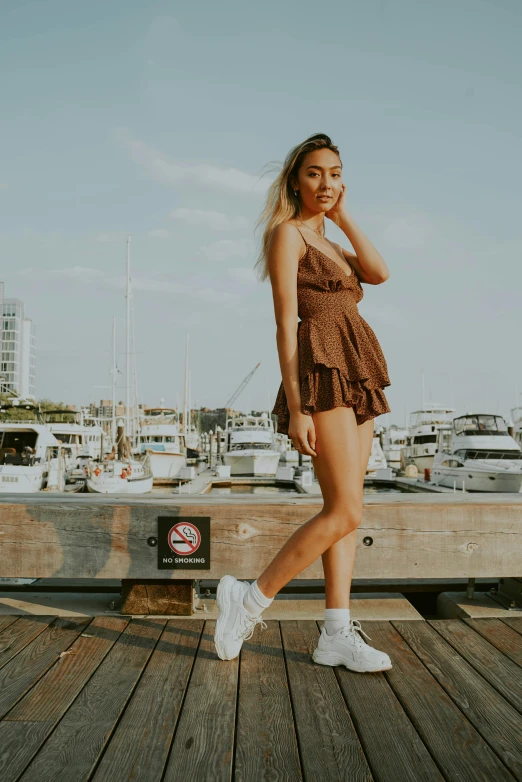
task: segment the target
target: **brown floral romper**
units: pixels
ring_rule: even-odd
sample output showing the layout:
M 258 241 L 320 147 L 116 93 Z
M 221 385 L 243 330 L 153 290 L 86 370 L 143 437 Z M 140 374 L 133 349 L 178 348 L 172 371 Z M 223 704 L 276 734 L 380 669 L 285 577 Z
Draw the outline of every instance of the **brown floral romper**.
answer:
M 390 410 L 383 388 L 390 385 L 386 361 L 374 332 L 359 313 L 357 304 L 363 297 L 364 293 L 354 269 L 347 264 L 352 274 L 345 273 L 336 262 L 308 242 L 300 231 L 306 246 L 306 253 L 300 261 L 297 277 L 298 315 L 298 353 L 302 412 L 307 414 L 328 410 L 340 406 L 353 407 L 358 425 Z M 278 415 L 277 432 L 288 434 L 290 414 L 282 381 L 271 413 Z

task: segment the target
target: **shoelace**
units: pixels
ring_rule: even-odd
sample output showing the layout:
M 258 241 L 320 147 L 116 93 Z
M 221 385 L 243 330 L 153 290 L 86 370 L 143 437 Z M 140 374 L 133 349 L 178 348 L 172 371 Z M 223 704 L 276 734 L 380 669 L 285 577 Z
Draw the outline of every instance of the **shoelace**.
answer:
M 267 626 L 261 616 L 244 615 L 242 623 L 244 625 L 240 631 L 239 635 L 243 640 L 247 640 L 252 637 L 254 631 L 257 624 L 261 624 L 262 628 L 266 630 Z
M 357 634 L 360 633 L 365 636 L 370 640 L 371 640 L 370 636 L 363 630 L 358 619 L 350 619 L 350 625 L 342 628 L 340 633 L 346 637 L 352 637 L 355 642 L 358 646 L 365 646 L 366 642 Z

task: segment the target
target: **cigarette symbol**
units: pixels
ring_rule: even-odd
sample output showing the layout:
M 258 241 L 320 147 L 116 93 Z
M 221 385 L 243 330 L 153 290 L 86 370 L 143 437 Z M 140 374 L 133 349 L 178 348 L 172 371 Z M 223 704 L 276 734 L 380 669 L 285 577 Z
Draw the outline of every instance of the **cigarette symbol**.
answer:
M 193 531 L 190 527 L 183 527 L 183 532 L 187 539 L 191 541 L 192 545 L 195 546 L 197 541 L 197 538 Z

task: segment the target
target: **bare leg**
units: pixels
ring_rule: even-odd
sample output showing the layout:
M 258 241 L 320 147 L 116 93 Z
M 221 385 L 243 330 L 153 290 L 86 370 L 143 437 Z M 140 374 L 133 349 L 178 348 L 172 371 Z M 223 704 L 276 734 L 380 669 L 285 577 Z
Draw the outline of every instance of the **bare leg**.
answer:
M 256 582 L 263 594 L 271 598 L 286 584 L 337 542 L 356 530 L 362 519 L 361 457 L 358 428 L 353 408 L 338 407 L 331 410 L 313 414 L 316 434 L 316 453 L 314 466 L 320 482 L 324 503 L 322 510 L 294 532 Z M 346 580 L 345 574 L 341 577 Z
M 334 544 L 322 554 L 322 559 L 325 576 L 325 588 L 326 608 L 349 608 L 350 590 L 354 567 L 357 537 L 357 528 Z M 360 490 L 362 499 L 364 484 L 364 478 L 371 450 L 374 430 L 374 422 L 372 418 L 357 427 L 358 433 L 360 464 Z M 323 482 L 331 472 L 324 462 L 316 467 L 315 463 L 316 457 L 311 457 L 323 494 L 329 489 L 323 489 Z M 335 462 L 340 459 L 340 454 L 328 454 Z

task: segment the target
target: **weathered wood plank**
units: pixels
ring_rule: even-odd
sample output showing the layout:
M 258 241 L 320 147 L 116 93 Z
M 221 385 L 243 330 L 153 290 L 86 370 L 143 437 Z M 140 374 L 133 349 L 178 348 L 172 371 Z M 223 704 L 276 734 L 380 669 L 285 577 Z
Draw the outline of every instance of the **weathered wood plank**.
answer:
M 216 656 L 214 644 L 215 621 L 211 620 L 205 623 L 195 663 L 168 761 L 164 778 L 165 782 L 178 782 L 182 780 L 203 780 L 210 782 L 231 781 L 233 761 L 234 731 L 235 726 L 239 660 L 222 660 Z
M 465 623 L 459 620 L 429 620 L 429 624 L 479 673 L 513 706 L 522 713 L 522 672 L 519 666 L 511 660 Z
M 483 636 L 486 640 L 519 666 L 522 666 L 522 640 L 517 632 L 497 618 L 477 619 L 464 618 L 463 621 Z
M 234 782 L 249 782 L 268 779 L 294 781 L 303 779 L 300 766 L 279 624 L 276 620 L 266 621 L 267 629 L 257 626 L 251 639 L 244 642 L 240 658 L 239 695 L 237 717 L 237 731 L 234 776 Z
M 436 782 L 444 779 L 389 684 L 383 673 L 361 674 L 350 670 L 343 666 L 336 666 L 334 669 L 373 776 L 376 782 Z M 362 622 L 363 629 L 371 637 L 373 622 Z M 322 623 L 318 623 L 319 629 Z
M 393 625 L 427 667 L 430 672 L 477 730 L 517 778 L 522 778 L 522 716 L 482 677 L 463 658 L 456 654 L 450 645 L 427 623 L 394 621 Z
M 96 782 L 112 782 L 116 780 L 160 782 L 168 755 L 169 749 L 175 730 L 203 627 L 203 621 L 193 621 L 174 619 L 168 621 L 135 691 L 92 779 Z
M 76 495 L 53 503 L 40 498 L 1 503 L 0 508 L 0 531 L 4 556 L 0 564 L 0 576 L 114 578 L 218 578 L 231 571 L 239 578 L 253 578 L 268 564 L 290 535 L 323 507 L 321 502 L 311 501 L 308 497 L 290 502 L 261 502 L 221 503 L 202 498 L 185 499 L 179 504 L 139 501 L 94 500 Z M 354 575 L 358 578 L 384 578 L 512 576 L 522 572 L 522 515 L 519 502 L 470 499 L 464 502 L 445 495 L 422 496 L 412 495 L 400 501 L 365 502 Z M 211 519 L 211 570 L 157 570 L 157 549 L 147 544 L 147 538 L 157 536 L 157 517 L 164 515 L 173 516 L 208 515 Z M 319 558 L 302 572 L 301 578 L 323 578 L 322 565 Z M 373 539 L 372 545 L 366 546 L 361 542 L 366 536 Z
M 28 644 L 49 626 L 55 617 L 51 616 L 37 616 L 33 617 L 21 616 L 18 622 L 12 624 L 6 628 L 0 637 L 0 669 L 13 658 Z
M 80 635 L 70 648 L 69 653 L 58 659 L 56 663 L 17 704 L 0 723 L 0 779 L 4 782 L 15 782 L 24 770 L 115 642 L 129 621 L 116 617 L 95 617 L 89 626 L 88 632 Z
M 315 664 L 310 657 L 319 635 L 315 621 L 288 621 L 281 623 L 284 650 L 304 778 L 323 782 L 345 780 L 352 782 L 372 780 L 372 776 L 334 672 L 332 668 Z
M 0 634 L 8 627 L 18 620 L 18 616 L 11 615 L 7 615 L 1 616 L 0 614 Z M 1 634 L 0 637 L 1 639 Z
M 60 654 L 66 651 L 92 620 L 92 616 L 83 618 L 57 618 L 41 633 L 0 670 L 0 717 L 4 716 L 15 704 L 46 672 L 59 658 Z
M 513 781 L 513 777 L 486 742 L 470 723 L 425 666 L 390 623 L 378 621 L 371 624 L 371 644 L 387 652 L 392 660 L 392 668 L 384 673 L 388 681 L 444 777 L 450 782 L 488 782 Z M 423 624 L 419 622 L 410 622 L 416 625 Z
M 132 619 L 111 649 L 29 766 L 21 778 L 25 782 L 32 780 L 39 782 L 82 782 L 89 779 L 128 701 L 162 631 L 166 619 Z
M 510 628 L 514 630 L 520 634 L 522 634 L 522 617 L 506 617 L 502 619 Z

